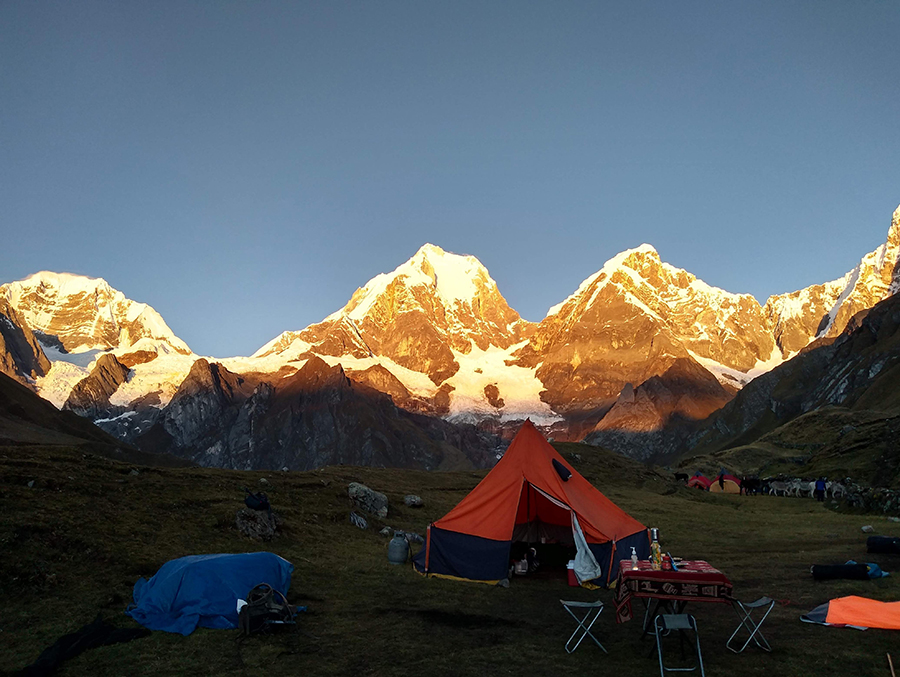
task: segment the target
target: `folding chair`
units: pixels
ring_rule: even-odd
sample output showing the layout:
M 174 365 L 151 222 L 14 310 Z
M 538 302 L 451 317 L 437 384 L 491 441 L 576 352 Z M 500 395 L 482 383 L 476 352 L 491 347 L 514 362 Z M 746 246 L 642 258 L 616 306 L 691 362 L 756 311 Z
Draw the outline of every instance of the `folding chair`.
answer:
M 749 644 L 752 640 L 762 650 L 771 652 L 771 647 L 761 631 L 761 626 L 775 605 L 775 601 L 770 598 L 764 596 L 753 602 L 745 603 L 738 600 L 733 600 L 733 606 L 741 621 L 737 628 L 726 643 L 726 647 L 735 653 L 741 653 Z M 750 635 L 738 650 L 731 646 L 732 642 L 743 628 Z M 762 615 L 757 622 L 752 617 L 752 613 L 758 610 Z
M 662 614 L 655 616 L 653 625 L 656 638 L 661 677 L 665 677 L 667 672 L 685 672 L 694 671 L 699 667 L 701 677 L 705 677 L 705 671 L 703 665 L 699 639 L 699 635 L 695 618 L 688 614 Z M 684 639 L 686 631 L 692 631 L 694 635 L 697 664 L 690 667 L 668 667 L 664 664 L 662 642 L 662 637 L 678 630 L 681 645 L 682 657 L 684 657 Z
M 585 636 L 589 636 L 605 653 L 609 653 L 592 633 L 591 629 L 604 607 L 603 601 L 590 602 L 570 601 L 560 599 L 560 602 L 566 610 L 577 622 L 578 626 L 568 640 L 565 646 L 567 652 L 570 653 L 574 652 L 583 640 Z M 586 610 L 585 615 L 581 618 L 573 612 L 572 608 Z M 577 638 L 574 645 L 570 647 L 571 643 Z

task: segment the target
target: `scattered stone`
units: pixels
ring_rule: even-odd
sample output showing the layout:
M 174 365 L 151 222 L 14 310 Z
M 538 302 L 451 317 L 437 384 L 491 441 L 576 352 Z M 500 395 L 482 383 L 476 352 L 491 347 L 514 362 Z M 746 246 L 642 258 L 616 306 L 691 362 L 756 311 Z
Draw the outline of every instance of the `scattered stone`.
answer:
M 267 479 L 263 477 L 259 479 L 259 484 L 264 485 L 268 485 L 269 483 Z
M 350 512 L 350 522 L 355 526 L 361 529 L 365 530 L 368 528 L 368 524 L 365 518 L 355 512 Z
M 391 528 L 386 526 L 380 530 L 379 534 L 383 536 L 389 536 L 392 534 L 392 530 L 390 529 Z
M 866 525 L 862 527 L 862 531 L 865 533 L 872 533 L 876 530 L 870 525 Z
M 416 495 L 406 495 L 404 498 L 404 503 L 407 507 L 418 508 L 424 505 L 422 498 Z
M 35 480 L 31 480 L 27 483 L 27 487 L 29 488 L 33 488 L 35 484 Z
M 572 453 L 571 458 L 573 461 L 580 462 L 582 459 L 581 455 L 577 453 Z
M 288 472 L 289 470 L 290 469 L 286 466 L 283 466 L 281 469 L 282 472 Z
M 896 522 L 900 522 L 900 517 L 891 516 L 887 518 L 889 521 Z
M 386 517 L 388 513 L 388 500 L 385 494 L 375 491 L 360 483 L 352 482 L 348 488 L 349 495 L 354 504 L 364 511 L 378 516 L 382 518 Z
M 139 476 L 140 474 L 140 472 L 136 469 L 132 469 L 129 473 L 130 476 Z
M 282 523 L 282 519 L 273 511 L 260 511 L 243 508 L 236 513 L 236 525 L 240 533 L 252 539 L 267 541 L 272 540 L 275 536 L 278 528 Z

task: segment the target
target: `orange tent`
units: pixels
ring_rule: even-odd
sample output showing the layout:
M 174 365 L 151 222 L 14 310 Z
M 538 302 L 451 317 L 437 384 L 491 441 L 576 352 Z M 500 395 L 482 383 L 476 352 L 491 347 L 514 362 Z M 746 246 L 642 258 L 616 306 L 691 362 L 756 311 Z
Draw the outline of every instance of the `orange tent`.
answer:
M 648 529 L 615 505 L 566 462 L 528 420 L 522 426 L 503 457 L 481 482 L 449 513 L 429 526 L 425 546 L 414 558 L 416 569 L 425 574 L 496 583 L 508 578 L 511 543 L 516 542 L 538 543 L 543 538 L 574 545 L 577 551 L 575 569 L 578 579 L 606 585 L 617 572 L 619 559 L 630 558 L 633 546 L 642 560 L 649 556 Z
M 883 602 L 857 596 L 849 596 L 833 599 L 801 617 L 802 621 L 842 627 L 873 628 L 900 630 L 900 602 Z
M 709 486 L 709 491 L 714 492 L 740 494 L 740 479 L 730 474 L 720 474 Z

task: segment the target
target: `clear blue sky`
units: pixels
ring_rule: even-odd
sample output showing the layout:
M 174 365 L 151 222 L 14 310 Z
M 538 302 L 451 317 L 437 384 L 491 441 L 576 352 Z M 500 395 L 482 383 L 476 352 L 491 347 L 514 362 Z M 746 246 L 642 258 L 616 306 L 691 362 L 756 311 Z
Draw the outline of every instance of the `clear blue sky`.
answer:
M 0 11 L 0 282 L 16 280 L 42 269 L 102 277 L 131 298 L 151 304 L 197 353 L 223 357 L 250 353 L 285 329 L 300 329 L 341 307 L 359 285 L 407 260 L 425 241 L 481 259 L 514 309 L 535 322 L 615 253 L 648 241 L 665 259 L 728 291 L 752 293 L 759 299 L 839 277 L 884 240 L 900 195 L 900 4 L 894 0 L 711 2 L 523 2 L 57 2 L 6 0 Z

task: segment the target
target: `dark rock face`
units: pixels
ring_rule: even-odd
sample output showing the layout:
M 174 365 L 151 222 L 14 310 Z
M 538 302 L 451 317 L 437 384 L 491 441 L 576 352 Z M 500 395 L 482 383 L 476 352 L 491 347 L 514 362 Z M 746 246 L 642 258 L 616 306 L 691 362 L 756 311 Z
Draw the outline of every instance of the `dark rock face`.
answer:
M 727 403 L 733 397 L 711 374 L 690 358 L 679 358 L 662 375 L 651 377 L 635 389 L 630 383 L 625 386 L 615 404 L 584 439 L 586 443 L 605 447 L 639 460 L 657 461 L 677 451 L 696 424 Z
M 0 372 L 24 383 L 46 374 L 51 366 L 32 331 L 15 310 L 6 300 L 0 298 Z
M 383 467 L 414 467 L 432 469 L 443 467 L 484 467 L 493 461 L 500 441 L 471 427 L 455 426 L 444 421 L 399 410 L 387 395 L 349 379 L 339 366 L 332 367 L 314 356 L 298 372 L 274 385 L 266 383 L 251 384 L 220 366 L 199 359 L 154 427 L 134 439 L 137 447 L 155 451 L 167 451 L 203 465 L 239 469 L 277 469 L 304 470 L 339 464 Z
M 91 373 L 75 385 L 62 409 L 68 410 L 85 417 L 95 419 L 111 415 L 113 409 L 110 404 L 110 397 L 127 379 L 130 372 L 129 368 L 119 362 L 113 354 L 107 353 L 100 357 Z

